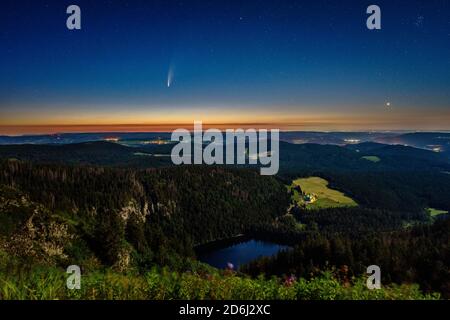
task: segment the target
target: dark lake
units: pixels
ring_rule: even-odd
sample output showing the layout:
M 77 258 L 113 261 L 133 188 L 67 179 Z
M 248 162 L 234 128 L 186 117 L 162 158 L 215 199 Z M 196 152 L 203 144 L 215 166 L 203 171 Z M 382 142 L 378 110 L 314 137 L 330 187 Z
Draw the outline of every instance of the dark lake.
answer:
M 198 259 L 203 262 L 220 269 L 226 268 L 228 263 L 232 263 L 237 270 L 242 265 L 247 263 L 260 257 L 272 256 L 281 250 L 290 248 L 289 246 L 281 245 L 269 242 L 254 240 L 254 239 L 230 245 L 226 247 L 218 248 L 212 248 L 209 250 L 205 250 L 198 254 Z

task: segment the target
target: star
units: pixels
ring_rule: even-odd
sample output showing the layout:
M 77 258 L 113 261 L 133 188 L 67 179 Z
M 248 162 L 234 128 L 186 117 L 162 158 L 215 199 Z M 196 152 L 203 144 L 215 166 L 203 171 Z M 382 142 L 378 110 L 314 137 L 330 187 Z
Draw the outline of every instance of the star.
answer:
M 419 28 L 423 26 L 424 18 L 421 14 L 420 17 L 419 15 L 414 23 L 418 28 L 419 26 Z

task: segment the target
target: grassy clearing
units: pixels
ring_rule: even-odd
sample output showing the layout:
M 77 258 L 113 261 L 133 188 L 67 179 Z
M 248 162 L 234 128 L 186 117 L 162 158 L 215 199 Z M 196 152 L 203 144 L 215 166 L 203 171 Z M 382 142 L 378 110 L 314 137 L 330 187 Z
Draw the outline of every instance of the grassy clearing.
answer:
M 318 209 L 334 207 L 351 207 L 359 205 L 354 200 L 349 197 L 345 196 L 342 192 L 328 188 L 328 181 L 319 177 L 310 177 L 308 178 L 301 178 L 294 180 L 290 188 L 293 192 L 293 200 L 299 205 L 306 205 L 307 208 L 312 209 Z M 313 195 L 318 199 L 311 203 L 305 203 L 303 196 L 294 187 L 299 186 L 304 194 Z
M 381 160 L 379 157 L 375 156 L 364 156 L 361 158 L 375 163 L 382 161 Z
M 444 210 L 441 210 L 433 208 L 428 208 L 426 209 L 429 214 L 431 217 L 435 217 L 442 214 L 448 214 L 448 211 Z

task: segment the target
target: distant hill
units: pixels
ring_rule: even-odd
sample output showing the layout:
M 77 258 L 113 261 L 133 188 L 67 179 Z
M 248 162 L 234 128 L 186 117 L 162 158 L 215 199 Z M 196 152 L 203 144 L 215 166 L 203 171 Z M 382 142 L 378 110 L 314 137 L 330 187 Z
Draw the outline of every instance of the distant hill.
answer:
M 370 142 L 352 145 L 347 145 L 346 148 L 357 152 L 362 156 L 375 156 L 381 159 L 380 163 L 385 167 L 389 167 L 401 169 L 428 170 L 436 169 L 437 170 L 443 169 L 449 166 L 449 160 L 445 154 L 422 149 L 403 145 L 389 145 Z
M 332 145 L 306 144 L 292 144 L 280 142 L 280 163 L 281 171 L 289 173 L 300 171 L 384 171 L 426 170 L 447 171 L 446 168 L 450 168 L 450 163 L 448 158 L 442 154 L 426 150 L 398 145 L 388 145 L 370 142 L 359 144 L 348 145 L 344 147 Z M 376 156 L 382 160 L 378 162 L 371 162 L 362 158 L 366 156 Z
M 399 133 L 391 132 L 309 132 L 305 131 L 299 132 L 294 131 L 292 132 L 281 132 L 280 135 L 281 140 L 292 143 L 297 144 L 306 143 L 343 145 L 357 143 L 368 142 L 380 140 L 397 136 L 399 135 Z
M 7 159 L 13 159 L 31 161 L 42 163 L 77 164 L 104 165 L 109 166 L 155 167 L 169 164 L 170 158 L 158 157 L 152 156 L 152 149 L 148 148 L 144 149 L 124 146 L 120 144 L 100 141 L 90 142 L 72 144 L 54 145 L 41 145 L 31 144 L 9 145 L 0 145 L 0 158 Z
M 450 156 L 450 133 L 434 132 L 418 132 L 414 133 L 408 133 L 396 136 L 386 137 L 380 137 L 375 140 L 378 142 L 388 144 L 401 144 L 414 147 L 437 151 L 443 153 L 448 157 Z
M 303 173 L 307 174 L 319 171 L 377 171 L 386 170 L 390 171 L 421 170 L 450 171 L 450 164 L 445 155 L 426 150 L 398 145 L 387 145 L 369 142 L 344 146 L 312 144 L 294 144 L 280 141 L 280 174 L 296 174 Z M 30 144 L 0 145 L 0 159 L 14 159 L 42 163 L 75 164 L 144 168 L 172 166 L 170 155 L 173 144 L 149 144 L 132 147 L 116 143 L 101 141 L 56 145 L 52 144 Z M 362 157 L 373 156 L 379 157 L 380 161 L 375 163 L 368 161 Z
M 115 139 L 127 141 L 163 139 L 170 139 L 170 133 L 161 133 L 157 132 L 139 133 L 103 132 L 101 133 L 67 133 L 55 134 L 33 135 L 11 136 L 0 136 L 0 144 L 70 144 L 97 141 L 104 141 L 108 139 Z

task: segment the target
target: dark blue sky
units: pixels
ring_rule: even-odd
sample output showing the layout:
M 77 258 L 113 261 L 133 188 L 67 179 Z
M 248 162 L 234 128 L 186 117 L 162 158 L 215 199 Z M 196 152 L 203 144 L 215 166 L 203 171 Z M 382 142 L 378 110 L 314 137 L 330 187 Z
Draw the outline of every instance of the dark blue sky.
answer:
M 208 122 L 274 122 L 327 127 L 333 128 L 369 124 L 374 128 L 431 128 L 450 129 L 450 0 L 414 1 L 300 1 L 231 1 L 137 1 L 74 1 L 7 0 L 1 2 L 0 19 L 0 125 L 45 124 L 81 124 L 191 122 L 194 118 Z M 382 30 L 372 32 L 366 28 L 366 7 L 371 4 L 380 5 L 382 12 Z M 66 7 L 71 4 L 80 5 L 82 13 L 82 31 L 69 31 L 66 27 Z M 170 69 L 173 73 L 172 85 L 168 89 L 166 80 Z

